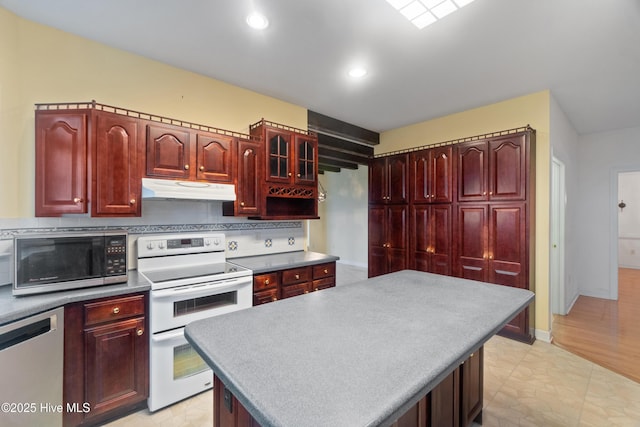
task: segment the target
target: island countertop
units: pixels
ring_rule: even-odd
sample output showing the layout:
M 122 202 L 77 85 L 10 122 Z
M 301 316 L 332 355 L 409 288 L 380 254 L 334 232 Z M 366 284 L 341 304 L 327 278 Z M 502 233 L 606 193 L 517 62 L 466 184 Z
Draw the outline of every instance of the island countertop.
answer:
M 185 336 L 237 399 L 261 426 L 373 426 L 390 424 L 431 390 L 534 299 L 530 291 L 421 272 L 406 270 L 342 286 L 191 323 L 185 328 Z

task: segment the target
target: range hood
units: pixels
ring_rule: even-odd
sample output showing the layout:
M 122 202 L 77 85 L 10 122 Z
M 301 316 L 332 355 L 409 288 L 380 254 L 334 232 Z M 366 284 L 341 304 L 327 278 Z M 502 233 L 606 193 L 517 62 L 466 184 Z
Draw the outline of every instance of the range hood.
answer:
M 233 184 L 225 184 L 201 182 L 158 179 L 142 178 L 142 199 L 178 199 L 201 200 L 209 200 L 232 201 L 236 200 L 235 187 Z

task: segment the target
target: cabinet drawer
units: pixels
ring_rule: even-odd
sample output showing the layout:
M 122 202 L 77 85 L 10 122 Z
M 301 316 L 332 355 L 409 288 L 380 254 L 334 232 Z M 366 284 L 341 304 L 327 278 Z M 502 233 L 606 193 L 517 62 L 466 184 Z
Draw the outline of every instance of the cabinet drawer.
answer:
M 293 284 L 303 282 L 307 282 L 311 280 L 311 267 L 304 267 L 282 271 L 282 285 Z
M 310 282 L 306 282 L 304 283 L 300 283 L 291 285 L 283 286 L 282 289 L 282 299 L 287 298 L 305 294 L 310 292 Z
M 335 264 L 333 261 L 332 263 L 320 264 L 313 267 L 313 279 L 319 279 L 327 277 L 335 276 Z
M 84 304 L 85 320 L 85 325 L 90 325 L 117 320 L 140 315 L 144 315 L 145 311 L 145 304 L 144 295 L 137 295 L 129 297 L 119 298 Z
M 315 280 L 314 279 L 312 286 L 312 290 L 315 291 L 333 287 L 335 286 L 335 279 L 332 277 L 328 277 L 330 278 L 326 278 Z
M 278 283 L 278 273 L 269 273 L 267 274 L 255 275 L 253 285 L 254 291 L 258 291 L 263 289 L 267 289 L 277 287 Z
M 277 289 L 270 289 L 261 291 L 257 292 L 254 292 L 253 299 L 253 305 L 255 306 L 271 302 L 277 301 L 278 297 L 277 296 Z

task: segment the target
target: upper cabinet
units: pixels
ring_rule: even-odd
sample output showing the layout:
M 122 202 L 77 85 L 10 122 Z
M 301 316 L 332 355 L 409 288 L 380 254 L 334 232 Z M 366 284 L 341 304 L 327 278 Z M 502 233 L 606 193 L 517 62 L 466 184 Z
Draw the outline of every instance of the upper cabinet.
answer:
M 229 216 L 259 216 L 262 212 L 262 188 L 263 176 L 262 174 L 264 150 L 262 140 L 239 138 L 237 145 L 237 153 L 235 169 L 237 170 L 236 181 L 236 201 L 223 202 L 223 214 Z
M 525 200 L 526 196 L 526 182 L 528 159 L 528 155 L 526 143 L 526 134 L 517 134 L 497 138 L 460 144 L 458 148 L 458 201 L 464 202 L 471 201 L 492 201 Z
M 147 125 L 146 146 L 146 175 L 150 177 L 183 179 L 188 180 L 202 180 L 214 182 L 229 183 L 233 182 L 233 172 L 232 167 L 236 144 L 234 137 L 210 132 L 196 131 L 181 126 L 150 123 Z
M 90 110 L 58 111 L 37 110 L 35 116 L 35 159 L 36 163 L 35 170 L 36 179 L 35 192 L 35 215 L 39 217 L 44 216 L 57 216 L 67 213 L 86 213 L 88 204 L 87 177 L 88 125 Z
M 293 128 L 288 126 L 267 121 L 264 119 L 250 126 L 250 133 L 252 137 L 262 139 L 264 146 L 264 180 L 261 193 L 262 201 L 262 211 L 254 218 L 267 219 L 311 219 L 318 218 L 317 211 L 318 140 L 316 135 L 305 130 Z
M 408 202 L 408 154 L 400 154 L 392 156 L 376 158 L 371 161 L 369 167 L 369 204 L 403 204 Z
M 36 111 L 36 192 L 35 215 L 39 217 L 86 213 L 91 205 L 91 216 L 139 216 L 141 188 L 137 154 L 140 129 L 135 119 L 103 111 L 95 111 L 89 103 L 81 109 L 59 110 L 48 110 L 46 105 Z
M 453 180 L 454 176 L 453 169 L 452 146 L 445 146 L 429 149 L 424 149 L 411 153 L 410 158 L 410 163 L 411 203 L 451 203 L 453 200 Z

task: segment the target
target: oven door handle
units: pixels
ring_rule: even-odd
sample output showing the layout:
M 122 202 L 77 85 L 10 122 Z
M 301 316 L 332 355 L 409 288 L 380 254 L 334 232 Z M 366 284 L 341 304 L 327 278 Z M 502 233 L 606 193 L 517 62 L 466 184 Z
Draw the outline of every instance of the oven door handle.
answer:
M 151 338 L 153 343 L 163 343 L 168 341 L 185 340 L 184 335 L 184 328 L 181 328 L 174 331 L 169 332 L 165 332 L 157 334 L 153 334 Z
M 219 282 L 197 285 L 189 285 L 176 288 L 173 288 L 151 291 L 151 295 L 152 299 L 156 299 L 171 298 L 180 295 L 193 294 L 193 296 L 200 295 L 211 295 L 225 292 L 229 290 L 237 290 L 243 285 L 251 285 L 251 280 L 235 279 L 230 279 Z M 215 293 L 211 294 L 213 290 Z

